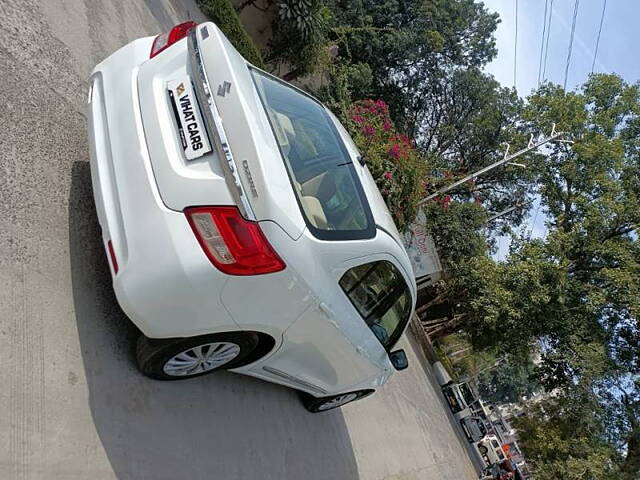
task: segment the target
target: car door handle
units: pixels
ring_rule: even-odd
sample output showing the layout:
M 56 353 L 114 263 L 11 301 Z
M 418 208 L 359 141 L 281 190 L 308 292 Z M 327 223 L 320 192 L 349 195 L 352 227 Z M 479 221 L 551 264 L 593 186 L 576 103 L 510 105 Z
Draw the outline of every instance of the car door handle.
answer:
M 330 307 L 324 302 L 320 302 L 318 305 L 319 309 L 329 318 L 332 319 L 334 316 L 334 314 Z

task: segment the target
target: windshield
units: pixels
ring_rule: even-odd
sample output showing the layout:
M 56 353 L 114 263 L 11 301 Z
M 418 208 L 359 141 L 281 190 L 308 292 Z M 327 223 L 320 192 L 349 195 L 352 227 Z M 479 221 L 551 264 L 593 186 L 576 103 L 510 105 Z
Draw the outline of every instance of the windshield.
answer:
M 475 396 L 472 391 L 468 384 L 465 383 L 458 385 L 464 400 L 467 405 L 471 405 L 476 399 Z
M 309 229 L 318 238 L 329 240 L 342 240 L 372 238 L 375 234 L 375 225 L 361 185 L 352 162 L 334 124 L 324 107 L 312 98 L 278 80 L 252 69 L 253 78 L 274 135 L 287 168 L 293 188 Z
M 340 280 L 340 285 L 347 295 L 358 312 L 384 347 L 388 349 L 393 346 L 400 336 L 409 318 L 412 307 L 412 301 L 409 288 L 398 270 L 389 261 L 380 261 L 357 266 L 347 271 Z

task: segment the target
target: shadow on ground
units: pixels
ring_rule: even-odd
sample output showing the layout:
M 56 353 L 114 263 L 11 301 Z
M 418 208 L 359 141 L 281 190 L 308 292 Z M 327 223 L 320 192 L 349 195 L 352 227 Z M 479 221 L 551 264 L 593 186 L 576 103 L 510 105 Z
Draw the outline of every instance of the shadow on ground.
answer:
M 177 478 L 204 479 L 325 479 L 346 480 L 359 477 L 348 431 L 341 411 L 317 415 L 309 414 L 301 407 L 293 391 L 250 378 L 223 372 L 191 380 L 172 382 L 159 382 L 142 377 L 135 368 L 133 350 L 137 332 L 118 307 L 111 286 L 111 280 L 102 246 L 91 191 L 89 164 L 77 161 L 73 166 L 69 205 L 69 236 L 74 303 L 77 326 L 88 387 L 90 407 L 95 427 L 114 471 L 119 479 L 173 479 Z

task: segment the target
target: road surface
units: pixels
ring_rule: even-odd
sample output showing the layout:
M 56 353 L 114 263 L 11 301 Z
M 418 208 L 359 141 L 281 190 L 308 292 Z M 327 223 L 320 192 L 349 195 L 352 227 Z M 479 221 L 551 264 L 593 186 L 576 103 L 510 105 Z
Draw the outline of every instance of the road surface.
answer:
M 302 409 L 293 391 L 227 372 L 183 382 L 163 383 L 143 378 L 135 369 L 132 355 L 135 332 L 116 304 L 101 245 L 91 193 L 85 120 L 86 79 L 93 65 L 132 39 L 156 33 L 188 17 L 203 20 L 192 2 L 149 0 L 0 0 L 0 226 L 0 478 L 4 480 L 53 479 L 263 479 L 348 480 L 417 479 L 464 480 L 477 477 L 416 342 L 404 340 L 412 367 L 396 376 L 380 393 L 360 403 L 322 415 L 311 415 Z

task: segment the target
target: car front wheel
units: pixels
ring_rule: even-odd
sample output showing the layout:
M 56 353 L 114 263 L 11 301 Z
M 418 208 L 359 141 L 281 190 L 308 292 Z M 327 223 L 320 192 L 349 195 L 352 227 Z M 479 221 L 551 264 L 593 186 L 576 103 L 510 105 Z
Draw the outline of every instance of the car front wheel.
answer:
M 370 395 L 375 391 L 373 390 L 362 390 L 324 397 L 314 397 L 308 394 L 300 392 L 300 396 L 303 404 L 307 410 L 313 413 L 318 413 L 331 410 L 342 406 Z
M 209 373 L 219 369 L 228 369 L 240 365 L 245 358 L 255 349 L 258 343 L 257 335 L 238 332 L 232 332 L 179 339 L 149 339 L 142 334 L 138 340 L 136 353 L 138 366 L 142 373 L 152 378 L 162 380 L 174 380 L 191 378 Z

